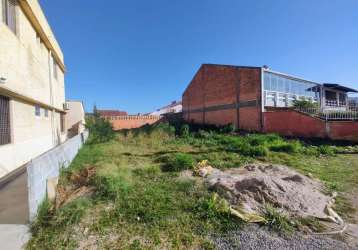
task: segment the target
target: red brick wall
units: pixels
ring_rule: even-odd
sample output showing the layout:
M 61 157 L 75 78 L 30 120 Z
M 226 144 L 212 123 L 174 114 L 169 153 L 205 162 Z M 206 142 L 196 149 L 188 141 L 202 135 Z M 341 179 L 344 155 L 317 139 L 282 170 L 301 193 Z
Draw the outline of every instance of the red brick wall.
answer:
M 358 142 L 358 121 L 326 121 L 292 110 L 276 110 L 276 111 L 263 112 L 264 122 L 264 132 L 277 133 L 286 136 L 293 136 L 311 138 L 328 138 L 334 140 L 346 140 Z
M 261 130 L 261 124 L 261 69 L 259 68 L 244 68 L 232 66 L 218 65 L 202 65 L 183 95 L 183 116 L 186 121 L 198 123 L 221 125 L 233 124 L 238 128 L 238 111 L 236 107 L 238 102 L 257 101 L 257 107 L 245 107 L 240 108 L 240 123 L 239 128 L 250 130 Z
M 323 121 L 317 118 L 314 118 L 304 114 L 293 111 L 287 110 L 281 111 L 276 111 L 263 112 L 264 122 L 264 132 L 273 133 L 277 133 L 286 136 L 311 137 L 318 137 L 322 138 L 326 137 L 325 130 L 325 125 Z
M 329 122 L 329 135 L 331 139 L 336 140 L 346 140 L 357 141 L 358 143 L 358 121 L 354 122 L 346 121 L 336 121 L 334 122 Z
M 257 101 L 257 107 L 240 107 L 239 112 L 239 124 L 240 124 L 239 128 L 244 130 L 251 131 L 261 131 L 262 127 L 261 126 L 261 97 L 262 99 L 261 92 L 261 69 L 240 68 L 240 77 L 239 102 Z
M 138 128 L 148 124 L 150 125 L 160 120 L 160 116 L 120 116 L 116 117 L 112 117 L 109 121 L 112 123 L 113 129 L 113 130 L 117 131 L 123 129 L 127 129 Z

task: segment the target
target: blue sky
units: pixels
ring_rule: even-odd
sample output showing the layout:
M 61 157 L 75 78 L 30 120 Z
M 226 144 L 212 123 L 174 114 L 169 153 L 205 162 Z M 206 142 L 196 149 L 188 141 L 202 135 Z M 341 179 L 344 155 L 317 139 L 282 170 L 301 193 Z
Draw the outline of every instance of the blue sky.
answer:
M 99 108 L 126 110 L 131 113 L 149 112 L 170 102 L 181 98 L 182 93 L 202 63 L 208 63 L 259 66 L 266 64 L 275 70 L 322 82 L 335 82 L 358 88 L 358 0 L 302 0 L 298 1 L 276 0 L 179 0 L 175 1 L 161 0 L 109 0 L 105 1 L 65 0 L 39 0 L 63 50 L 68 71 L 66 77 L 66 98 L 83 100 L 87 110 L 91 110 L 95 102 Z

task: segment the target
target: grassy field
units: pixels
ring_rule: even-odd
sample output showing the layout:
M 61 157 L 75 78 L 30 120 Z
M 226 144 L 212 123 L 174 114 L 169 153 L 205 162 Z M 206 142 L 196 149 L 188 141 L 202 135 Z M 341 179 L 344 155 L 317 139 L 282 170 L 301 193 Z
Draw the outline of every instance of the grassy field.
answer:
M 326 184 L 327 192 L 338 191 L 340 195 L 337 206 L 338 211 L 348 219 L 355 210 L 343 194 L 358 187 L 358 159 L 356 147 L 324 145 L 313 145 L 294 140 L 289 141 L 275 135 L 235 135 L 205 130 L 198 130 L 194 133 L 190 132 L 188 127 L 183 127 L 177 131 L 169 125 L 162 125 L 118 133 L 115 139 L 105 143 L 85 145 L 70 167 L 62 173 L 60 183 L 63 187 L 76 185 L 71 177 L 86 167 L 95 167 L 96 172 L 88 184 L 97 188 L 93 195 L 79 198 L 56 210 L 48 202 L 44 203 L 39 212 L 39 218 L 32 226 L 33 237 L 28 245 L 28 249 L 85 249 L 95 245 L 100 249 L 215 249 L 209 235 L 243 227 L 243 222 L 231 217 L 224 208 L 219 207 L 217 202 L 201 182 L 182 174 L 181 170 L 190 169 L 200 160 L 208 160 L 212 166 L 223 169 L 241 166 L 248 163 L 257 161 L 284 164 L 320 179 Z

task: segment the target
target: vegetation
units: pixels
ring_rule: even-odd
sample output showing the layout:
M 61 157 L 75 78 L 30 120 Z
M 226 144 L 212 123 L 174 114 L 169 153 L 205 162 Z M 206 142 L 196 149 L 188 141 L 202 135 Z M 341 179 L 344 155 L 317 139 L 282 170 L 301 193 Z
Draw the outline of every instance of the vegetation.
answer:
M 311 101 L 305 100 L 294 100 L 293 102 L 293 106 L 296 108 L 304 109 L 315 108 L 319 108 L 318 103 L 315 103 Z
M 322 180 L 327 185 L 327 191 L 348 191 L 358 187 L 358 166 L 357 155 L 348 153 L 358 151 L 355 146 L 338 146 L 322 142 L 315 144 L 302 141 L 285 139 L 277 135 L 247 134 L 233 134 L 232 130 L 228 133 L 222 129 L 187 126 L 173 126 L 163 123 L 156 125 L 117 133 L 114 138 L 95 144 L 91 143 L 84 146 L 69 168 L 61 173 L 60 186 L 74 186 L 71 176 L 90 166 L 96 166 L 96 173 L 89 183 L 97 189 L 92 196 L 79 198 L 56 210 L 51 209 L 51 205 L 46 201 L 39 211 L 39 217 L 32 227 L 33 237 L 28 245 L 28 249 L 73 249 L 79 246 L 90 248 L 91 244 L 95 244 L 102 249 L 128 249 L 169 248 L 190 249 L 194 248 L 212 249 L 209 236 L 214 233 L 224 233 L 230 230 L 239 229 L 243 223 L 230 216 L 227 202 L 209 191 L 202 182 L 181 174 L 181 170 L 190 169 L 202 160 L 208 160 L 211 165 L 221 169 L 239 167 L 247 163 L 257 161 L 284 164 L 294 168 L 305 174 L 309 174 Z M 280 231 L 291 231 L 292 226 L 286 217 L 273 208 L 268 207 L 266 213 L 269 228 Z M 350 213 L 354 211 L 351 204 L 342 196 L 338 196 L 338 212 Z
M 86 126 L 89 130 L 91 136 L 90 139 L 90 143 L 102 143 L 107 142 L 113 139 L 114 139 L 115 135 L 114 130 L 113 132 L 112 124 L 108 121 L 101 117 L 100 118 L 100 114 L 97 111 L 96 107 L 94 107 L 93 116 L 87 119 L 86 122 Z

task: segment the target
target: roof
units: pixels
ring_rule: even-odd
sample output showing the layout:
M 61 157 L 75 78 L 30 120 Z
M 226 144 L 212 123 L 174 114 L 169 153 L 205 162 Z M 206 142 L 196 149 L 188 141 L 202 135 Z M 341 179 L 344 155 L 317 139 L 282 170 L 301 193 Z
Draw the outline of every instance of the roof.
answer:
M 324 83 L 323 86 L 329 88 L 346 92 L 353 92 L 358 93 L 358 90 L 353 89 L 348 87 L 343 86 L 339 84 L 329 83 Z
M 114 110 L 97 110 L 98 113 L 102 116 L 124 116 L 128 115 L 128 113 L 124 111 Z
M 161 108 L 159 109 L 162 109 L 174 107 L 180 105 L 182 105 L 182 101 L 173 101 L 172 103 L 168 105 Z

